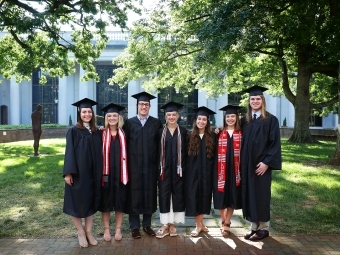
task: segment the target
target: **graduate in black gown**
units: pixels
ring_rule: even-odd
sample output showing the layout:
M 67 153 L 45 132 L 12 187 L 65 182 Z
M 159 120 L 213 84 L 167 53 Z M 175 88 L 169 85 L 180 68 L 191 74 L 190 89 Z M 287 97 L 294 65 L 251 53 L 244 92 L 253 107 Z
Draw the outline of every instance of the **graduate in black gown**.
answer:
M 240 157 L 240 153 L 242 136 L 238 111 L 241 107 L 232 105 L 228 105 L 219 109 L 225 111 L 224 120 L 224 128 L 219 132 L 216 145 L 216 153 L 213 180 L 213 193 L 214 209 L 218 209 L 220 213 L 222 222 L 221 231 L 223 236 L 229 235 L 230 231 L 231 218 L 235 209 L 240 209 L 242 204 L 241 195 Z
M 97 211 L 100 203 L 102 166 L 102 144 L 100 134 L 96 127 L 95 115 L 92 106 L 98 103 L 88 98 L 85 98 L 73 104 L 77 109 L 77 124 L 68 130 L 66 137 L 66 145 L 64 163 L 63 175 L 65 182 L 65 187 L 63 213 L 70 215 L 78 232 L 79 245 L 82 247 L 88 247 L 88 242 L 92 245 L 97 245 L 98 243 L 92 234 L 93 216 Z M 82 218 L 85 218 L 85 233 L 82 224 Z
M 168 235 L 173 236 L 177 236 L 177 231 L 174 224 L 177 223 L 185 223 L 185 207 L 184 184 L 184 179 L 187 150 L 186 152 L 186 139 L 187 131 L 185 128 L 178 125 L 179 113 L 179 109 L 183 107 L 183 105 L 175 102 L 170 102 L 160 107 L 164 110 L 165 114 L 166 125 L 159 130 L 160 144 L 160 152 L 159 175 L 158 181 L 160 221 L 163 225 L 156 233 L 156 238 L 162 238 Z
M 156 98 L 145 91 L 131 96 L 137 99 L 138 115 L 125 121 L 123 128 L 128 142 L 128 160 L 129 170 L 128 197 L 127 210 L 129 214 L 129 223 L 133 238 L 141 238 L 140 230 L 140 214 L 143 214 L 142 227 L 144 232 L 149 236 L 153 236 L 156 234 L 151 227 L 151 222 L 152 214 L 157 210 L 157 187 L 159 155 L 159 144 L 158 131 L 162 126 L 161 121 L 149 115 L 151 105 L 150 100 Z
M 243 215 L 245 219 L 251 222 L 251 229 L 244 237 L 253 241 L 257 241 L 269 236 L 270 208 L 271 192 L 272 170 L 280 170 L 282 166 L 280 134 L 279 123 L 277 118 L 266 110 L 266 103 L 262 92 L 268 89 L 256 85 L 246 90 L 250 95 L 247 113 L 241 120 L 241 126 L 243 134 L 241 148 L 241 157 L 242 161 L 241 166 L 242 194 L 242 205 Z
M 110 212 L 115 211 L 115 219 L 116 227 L 114 239 L 119 242 L 122 238 L 121 228 L 123 219 L 123 215 L 126 210 L 127 186 L 128 181 L 127 146 L 125 134 L 122 128 L 124 122 L 123 117 L 119 114 L 125 107 L 112 103 L 110 103 L 101 109 L 105 114 L 105 123 L 103 131 L 102 129 L 103 153 L 103 162 L 101 203 L 99 209 L 102 213 L 102 219 L 104 230 L 104 241 L 111 241 L 110 226 Z
M 214 164 L 215 148 L 215 133 L 212 132 L 210 126 L 209 115 L 215 114 L 215 112 L 206 107 L 203 106 L 196 109 L 196 116 L 194 122 L 192 131 L 188 133 L 188 149 L 187 166 L 185 176 L 186 216 L 195 216 L 196 228 L 191 232 L 191 236 L 197 237 L 201 231 L 205 232 L 209 231 L 203 223 L 203 218 L 204 214 L 209 215 L 211 210 L 212 194 L 212 180 Z

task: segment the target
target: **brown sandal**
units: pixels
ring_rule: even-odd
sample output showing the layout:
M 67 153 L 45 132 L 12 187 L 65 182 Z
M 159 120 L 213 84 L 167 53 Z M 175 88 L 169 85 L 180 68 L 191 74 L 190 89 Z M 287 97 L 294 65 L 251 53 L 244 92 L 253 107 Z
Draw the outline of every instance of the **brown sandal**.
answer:
M 220 230 L 222 230 L 224 225 L 224 221 L 222 221 L 220 228 Z
M 223 237 L 225 237 L 229 235 L 230 233 L 230 229 L 231 221 L 228 225 L 228 223 L 223 223 L 223 229 L 221 231 Z M 230 228 L 228 230 L 226 229 L 225 228 L 225 227 Z

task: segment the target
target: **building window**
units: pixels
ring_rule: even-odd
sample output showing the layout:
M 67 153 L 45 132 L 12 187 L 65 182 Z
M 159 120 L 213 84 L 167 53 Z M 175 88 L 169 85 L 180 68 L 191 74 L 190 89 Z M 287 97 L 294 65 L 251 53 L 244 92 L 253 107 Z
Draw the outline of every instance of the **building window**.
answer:
M 184 106 L 180 111 L 180 118 L 178 122 L 179 125 L 191 130 L 195 116 L 195 112 L 192 110 L 198 107 L 198 90 L 196 89 L 189 94 L 188 96 L 184 96 L 183 94 L 179 92 L 177 93 L 173 87 L 168 87 L 163 89 L 162 88 L 158 96 L 158 117 L 162 123 L 165 123 L 164 112 L 160 107 L 168 102 L 172 101 L 183 104 Z
M 128 116 L 128 85 L 121 89 L 117 84 L 109 85 L 108 80 L 113 74 L 113 70 L 117 67 L 113 65 L 97 65 L 96 70 L 101 80 L 96 84 L 97 102 L 99 103 L 96 108 L 97 110 L 97 123 L 100 125 L 104 125 L 104 118 L 103 120 L 104 113 L 100 110 L 105 106 L 110 103 L 114 103 L 122 106 L 127 108 L 120 112 L 120 113 L 126 120 Z
M 33 85 L 32 92 L 33 96 L 32 101 L 32 112 L 36 110 L 36 107 L 39 103 L 42 107 L 41 111 L 42 113 L 42 123 L 46 124 L 53 123 L 58 123 L 58 109 L 57 105 L 58 103 L 59 81 L 59 77 L 51 77 L 45 74 L 47 78 L 47 83 L 43 85 L 39 84 L 39 80 L 41 76 L 41 70 L 39 69 L 32 74 L 32 87 Z
M 319 116 L 320 112 L 322 112 L 322 108 L 319 112 L 317 111 L 311 110 L 311 113 L 309 118 L 310 124 L 310 126 L 315 127 L 322 127 L 322 117 Z
M 228 104 L 231 105 L 239 105 L 242 98 L 240 93 L 228 93 Z M 247 111 L 246 107 L 244 107 L 239 110 L 238 109 L 239 116 L 245 116 Z

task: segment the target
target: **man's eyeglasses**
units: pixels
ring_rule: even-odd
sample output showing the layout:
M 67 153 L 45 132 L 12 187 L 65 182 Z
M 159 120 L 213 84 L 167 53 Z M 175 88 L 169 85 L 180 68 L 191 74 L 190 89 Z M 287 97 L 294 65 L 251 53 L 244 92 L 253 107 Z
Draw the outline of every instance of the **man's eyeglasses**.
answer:
M 148 107 L 151 105 L 148 103 L 139 103 L 137 104 L 141 107 Z

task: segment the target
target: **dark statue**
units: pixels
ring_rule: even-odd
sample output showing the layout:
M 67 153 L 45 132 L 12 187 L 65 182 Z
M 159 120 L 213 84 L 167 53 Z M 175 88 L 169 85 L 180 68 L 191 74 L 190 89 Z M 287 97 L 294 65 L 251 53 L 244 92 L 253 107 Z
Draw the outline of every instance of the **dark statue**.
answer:
M 34 150 L 34 156 L 39 156 L 38 150 L 39 146 L 39 143 L 42 131 L 41 126 L 41 120 L 42 116 L 41 111 L 41 106 L 39 103 L 36 107 L 36 109 L 31 115 L 32 124 L 32 128 L 34 140 L 34 146 L 33 144 Z

